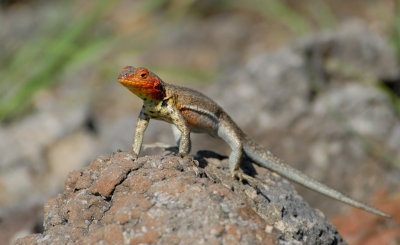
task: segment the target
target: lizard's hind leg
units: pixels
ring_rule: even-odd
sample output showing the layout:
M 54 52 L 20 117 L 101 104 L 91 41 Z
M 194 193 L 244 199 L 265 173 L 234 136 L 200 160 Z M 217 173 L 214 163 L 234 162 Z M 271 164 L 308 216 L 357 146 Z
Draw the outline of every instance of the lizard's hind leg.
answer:
M 240 137 L 235 131 L 228 127 L 222 124 L 221 126 L 220 124 L 217 132 L 218 136 L 222 139 L 230 146 L 232 150 L 229 157 L 229 168 L 232 175 L 232 177 L 237 177 L 241 180 L 241 174 L 239 173 L 239 169 L 243 154 L 243 148 L 242 141 Z

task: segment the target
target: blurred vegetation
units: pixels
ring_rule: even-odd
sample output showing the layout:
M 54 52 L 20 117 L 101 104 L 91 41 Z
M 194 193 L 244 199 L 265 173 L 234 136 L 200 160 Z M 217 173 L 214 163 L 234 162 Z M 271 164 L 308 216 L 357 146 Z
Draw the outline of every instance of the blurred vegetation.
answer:
M 106 48 L 109 36 L 105 35 L 96 35 L 96 33 L 90 31 L 93 26 L 107 9 L 112 1 L 102 0 L 93 6 L 89 12 L 76 18 L 71 18 L 68 12 L 53 16 L 37 30 L 33 32 L 31 36 L 14 49 L 12 53 L 0 56 L 0 64 L 2 68 L 0 71 L 0 120 L 10 116 L 16 115 L 28 107 L 34 93 L 55 83 L 67 67 L 87 64 L 102 55 L 102 51 Z M 68 9 L 68 3 L 64 2 L 65 7 Z M 7 54 L 6 49 L 1 52 Z
M 136 19 L 145 18 L 155 21 L 147 21 L 146 26 L 140 26 L 124 33 L 116 33 L 100 26 L 108 16 L 118 14 L 117 4 L 122 1 L 100 0 L 102 1 L 60 1 L 61 9 L 56 14 L 48 15 L 48 19 L 36 26 L 23 41 L 18 40 L 11 46 L 0 46 L 0 121 L 16 118 L 31 109 L 32 98 L 37 92 L 55 85 L 67 72 L 71 72 L 75 69 L 98 64 L 116 49 L 129 42 L 131 49 L 136 49 L 138 53 L 150 47 L 151 39 L 158 36 L 157 32 L 175 24 L 184 22 L 192 18 L 205 18 L 216 13 L 227 11 L 242 12 L 248 12 L 284 28 L 291 33 L 293 37 L 304 35 L 318 29 L 333 28 L 338 25 L 339 20 L 335 11 L 339 9 L 333 1 L 305 1 L 300 3 L 288 0 L 251 0 L 247 1 L 229 0 L 214 1 L 210 0 L 156 0 L 134 1 L 136 8 L 131 10 Z M 203 78 L 210 78 L 214 76 L 208 71 L 185 67 L 166 67 L 182 77 L 192 76 Z M 400 58 L 400 0 L 395 0 L 397 10 L 393 23 L 393 30 L 392 41 Z M 35 1 L 8 1 L 0 1 L 0 15 L 17 3 L 30 4 Z M 390 94 L 396 106 L 400 108 L 398 96 L 394 93 Z M 75 9 L 78 5 L 83 5 L 82 9 Z M 46 4 L 45 0 L 38 4 Z

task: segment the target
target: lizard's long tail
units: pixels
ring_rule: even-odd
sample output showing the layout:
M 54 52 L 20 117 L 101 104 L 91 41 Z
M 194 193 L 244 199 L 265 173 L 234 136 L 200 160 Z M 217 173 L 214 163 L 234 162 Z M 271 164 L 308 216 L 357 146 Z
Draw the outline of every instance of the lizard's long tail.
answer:
M 347 204 L 384 217 L 391 218 L 390 215 L 375 208 L 355 200 L 325 185 L 307 176 L 298 170 L 293 168 L 253 141 L 251 139 L 247 138 L 245 143 L 243 147 L 246 155 L 255 161 L 258 166 L 264 167 L 273 171 L 285 177 L 310 189 Z

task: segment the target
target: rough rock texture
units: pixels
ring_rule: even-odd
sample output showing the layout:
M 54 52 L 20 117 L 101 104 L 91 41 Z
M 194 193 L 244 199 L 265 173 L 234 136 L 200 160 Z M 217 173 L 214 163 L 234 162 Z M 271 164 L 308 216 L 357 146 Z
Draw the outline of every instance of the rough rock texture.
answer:
M 162 155 L 142 157 L 134 161 L 130 153 L 119 152 L 110 156 L 98 158 L 87 167 L 69 174 L 65 184 L 64 193 L 46 203 L 44 207 L 44 232 L 40 234 L 33 234 L 17 240 L 15 244 L 134 244 L 145 243 L 168 244 L 338 244 L 345 244 L 336 229 L 297 195 L 293 187 L 286 181 L 262 169 L 253 169 L 249 164 L 244 170 L 250 173 L 259 172 L 257 176 L 263 181 L 256 179 L 249 184 L 241 183 L 232 180 L 227 170 L 227 160 L 208 152 L 199 152 L 194 161 L 188 158 L 183 159 L 167 153 Z

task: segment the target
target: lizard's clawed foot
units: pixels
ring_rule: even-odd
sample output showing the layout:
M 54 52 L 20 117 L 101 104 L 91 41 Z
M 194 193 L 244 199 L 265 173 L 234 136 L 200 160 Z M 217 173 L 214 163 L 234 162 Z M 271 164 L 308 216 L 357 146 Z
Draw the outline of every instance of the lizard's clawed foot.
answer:
M 131 155 L 130 160 L 135 161 L 138 159 L 138 154 L 137 154 L 133 152 L 131 152 Z
M 192 161 L 194 159 L 191 155 L 184 153 L 178 153 L 178 156 L 185 160 Z
M 183 152 L 179 152 L 177 155 L 182 158 L 186 158 L 191 156 L 187 153 Z
M 231 173 L 232 177 L 232 178 L 240 180 L 238 181 L 241 182 L 242 182 L 244 178 L 245 180 L 246 178 L 243 173 L 238 170 L 236 170 Z
M 238 182 L 243 182 L 243 180 L 247 181 L 250 185 L 255 186 L 257 186 L 257 181 L 252 177 L 246 174 L 239 171 L 239 170 L 235 170 L 237 171 L 232 172 L 232 176 L 234 179 L 238 179 L 240 181 Z

